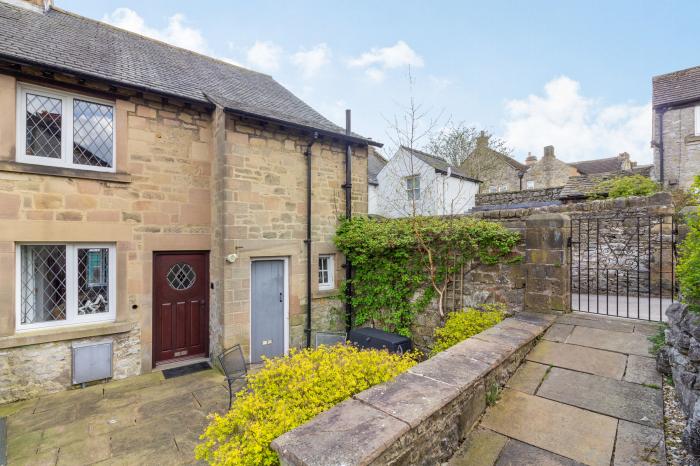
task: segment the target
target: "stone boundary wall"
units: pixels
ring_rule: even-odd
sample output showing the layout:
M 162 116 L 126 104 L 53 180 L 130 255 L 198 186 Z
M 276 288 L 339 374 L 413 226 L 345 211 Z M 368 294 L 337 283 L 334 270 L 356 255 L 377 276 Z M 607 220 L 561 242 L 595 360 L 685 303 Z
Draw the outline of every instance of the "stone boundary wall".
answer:
M 464 341 L 415 366 L 391 381 L 368 389 L 317 416 L 305 424 L 275 439 L 271 446 L 279 454 L 282 466 L 318 466 L 406 464 L 438 464 L 450 458 L 468 434 L 486 408 L 486 392 L 494 385 L 503 386 L 554 319 L 554 315 L 520 313 L 475 336 Z
M 532 189 L 528 190 L 503 192 L 493 193 L 485 193 L 477 194 L 475 202 L 476 206 L 495 205 L 501 205 L 518 204 L 531 202 L 558 201 L 563 187 L 555 187 L 553 188 Z

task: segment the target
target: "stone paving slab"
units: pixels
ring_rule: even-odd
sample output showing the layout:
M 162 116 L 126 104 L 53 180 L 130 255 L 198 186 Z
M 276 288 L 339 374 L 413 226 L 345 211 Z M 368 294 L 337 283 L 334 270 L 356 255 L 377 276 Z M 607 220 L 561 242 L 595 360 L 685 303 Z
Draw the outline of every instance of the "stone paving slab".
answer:
M 517 370 L 515 373 L 507 383 L 506 386 L 512 389 L 520 391 L 529 394 L 534 394 L 548 370 L 549 370 L 550 366 L 545 365 L 528 361 L 525 361 Z
M 662 465 L 666 465 L 666 457 L 663 430 L 621 420 L 618 426 L 613 466 Z
M 650 351 L 650 344 L 647 335 L 640 333 L 627 333 L 609 330 L 577 326 L 568 338 L 566 342 L 569 344 L 584 346 L 627 354 L 633 354 L 643 356 L 651 356 Z
M 527 360 L 553 366 L 565 368 L 621 380 L 625 370 L 627 356 L 622 354 L 586 347 L 559 343 L 543 340 L 526 356 Z
M 557 323 L 562 324 L 566 324 L 594 328 L 610 330 L 618 332 L 632 333 L 634 331 L 635 323 L 629 320 L 625 320 L 617 318 L 607 317 L 589 313 L 573 313 L 560 316 L 557 320 Z
M 654 427 L 662 426 L 663 419 L 663 404 L 662 391 L 637 384 L 558 368 L 553 368 L 537 392 L 538 396 L 557 401 L 602 414 Z
M 562 343 L 565 343 L 567 338 L 571 333 L 575 325 L 555 323 L 546 332 L 543 337 L 546 340 Z
M 661 324 L 657 323 L 649 322 L 636 322 L 634 332 L 637 333 L 641 333 L 650 336 L 656 335 L 659 331 Z
M 493 466 L 497 460 L 502 449 L 508 441 L 509 438 L 487 429 L 476 428 L 461 445 L 459 449 L 448 462 L 446 466 Z
M 609 466 L 613 451 L 617 423 L 616 419 L 550 400 L 512 390 L 506 388 L 500 401 L 487 411 L 482 421 L 482 426 L 501 434 L 574 460 L 593 466 Z
M 497 462 L 495 466 L 585 466 L 578 462 L 553 453 L 516 440 L 510 439 L 502 450 Z
M 662 385 L 662 376 L 656 369 L 656 360 L 653 358 L 634 355 L 629 355 L 628 357 L 626 371 L 623 380 L 634 383 L 658 387 L 659 389 Z

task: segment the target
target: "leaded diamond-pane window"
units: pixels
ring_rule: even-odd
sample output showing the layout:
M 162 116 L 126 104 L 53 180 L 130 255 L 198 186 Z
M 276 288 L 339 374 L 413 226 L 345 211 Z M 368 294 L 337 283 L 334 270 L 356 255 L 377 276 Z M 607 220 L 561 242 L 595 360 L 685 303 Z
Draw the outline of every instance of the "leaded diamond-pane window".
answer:
M 20 279 L 21 309 L 21 324 L 28 324 L 66 319 L 66 292 L 67 288 L 66 265 L 66 247 L 62 245 L 27 245 L 21 247 L 21 275 Z
M 17 283 L 19 294 L 18 319 L 18 329 L 30 328 L 109 320 L 114 319 L 115 250 L 113 245 L 81 245 L 71 244 L 35 245 L 20 245 L 18 249 L 20 268 Z
M 109 264 L 109 248 L 80 248 L 77 250 L 78 272 L 78 315 L 82 315 L 109 312 L 109 308 L 108 304 L 109 296 L 108 276 Z
M 115 123 L 115 106 L 109 102 L 101 102 L 97 99 L 79 97 L 54 89 L 45 89 L 29 84 L 19 85 L 21 113 L 26 116 L 18 121 L 17 134 L 22 136 L 17 140 L 17 160 L 21 162 L 54 166 L 76 168 L 97 171 L 115 171 L 115 145 L 114 141 Z
M 185 290 L 192 287 L 196 280 L 196 274 L 193 268 L 188 263 L 178 263 L 173 265 L 168 272 L 167 277 L 168 284 L 175 290 Z
M 30 93 L 26 93 L 26 154 L 33 156 L 60 159 L 62 155 L 62 142 L 61 138 L 62 128 L 62 100 L 50 97 Z
M 111 167 L 113 155 L 113 107 L 105 105 L 74 99 L 73 114 L 74 121 L 73 126 L 74 131 L 73 140 L 73 162 L 77 164 L 104 167 Z

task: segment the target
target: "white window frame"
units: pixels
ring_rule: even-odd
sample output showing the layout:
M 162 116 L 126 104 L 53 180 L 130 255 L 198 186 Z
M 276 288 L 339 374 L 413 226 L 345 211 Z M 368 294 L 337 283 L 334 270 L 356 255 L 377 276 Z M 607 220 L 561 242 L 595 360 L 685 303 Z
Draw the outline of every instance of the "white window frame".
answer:
M 508 192 L 508 185 L 502 185 L 498 188 L 498 192 Z
M 531 189 L 535 189 L 535 182 L 532 180 L 528 180 L 526 183 L 526 189 L 530 190 Z
M 498 191 L 498 190 L 497 186 L 492 186 L 494 185 L 490 186 L 489 187 L 488 192 L 491 193 L 497 193 Z
M 696 136 L 700 136 L 700 105 L 696 105 L 694 109 L 695 110 L 694 114 L 695 132 L 694 132 Z
M 116 317 L 116 246 L 112 243 L 70 243 L 42 242 L 40 243 L 16 243 L 16 250 L 15 297 L 16 311 L 16 331 L 19 332 L 45 328 L 70 326 L 100 322 L 114 321 Z M 66 250 L 66 319 L 28 324 L 21 324 L 21 310 L 22 300 L 21 293 L 22 267 L 21 246 L 49 246 L 51 245 L 58 246 L 65 246 Z M 108 312 L 85 315 L 78 315 L 78 249 L 90 249 L 92 248 L 109 249 L 108 292 Z
M 333 254 L 319 254 L 319 260 L 325 258 L 327 259 L 328 277 L 328 281 L 324 283 L 319 281 L 319 290 L 331 290 L 335 288 L 335 284 L 334 269 L 335 269 L 334 256 Z M 319 265 L 319 273 L 320 271 L 320 263 Z
M 51 166 L 101 172 L 116 172 L 116 139 L 117 135 L 116 122 L 116 109 L 115 102 L 78 94 L 65 92 L 21 82 L 17 87 L 17 115 L 16 158 L 17 162 L 26 163 L 36 165 Z M 74 99 L 112 107 L 112 167 L 100 167 L 73 163 L 73 122 L 74 118 L 73 107 Z M 47 157 L 33 156 L 26 153 L 26 93 L 35 94 L 61 100 L 62 119 L 61 136 L 61 159 L 56 159 Z
M 407 195 L 409 201 L 420 201 L 421 197 L 421 179 L 420 175 L 411 175 L 404 178 L 405 182 L 405 188 Z M 411 188 L 409 188 L 409 180 L 411 183 Z M 417 182 L 418 186 L 416 189 L 416 183 Z M 417 197 L 415 196 L 417 191 Z

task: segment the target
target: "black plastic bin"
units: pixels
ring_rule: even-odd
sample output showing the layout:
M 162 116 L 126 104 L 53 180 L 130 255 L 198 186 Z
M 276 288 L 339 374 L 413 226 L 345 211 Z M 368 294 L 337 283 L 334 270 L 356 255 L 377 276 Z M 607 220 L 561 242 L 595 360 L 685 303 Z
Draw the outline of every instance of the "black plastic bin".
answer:
M 357 328 L 351 330 L 348 335 L 348 340 L 353 344 L 361 348 L 387 349 L 388 351 L 401 354 L 412 350 L 412 343 L 409 338 L 401 335 L 387 332 L 378 329 L 370 328 Z

